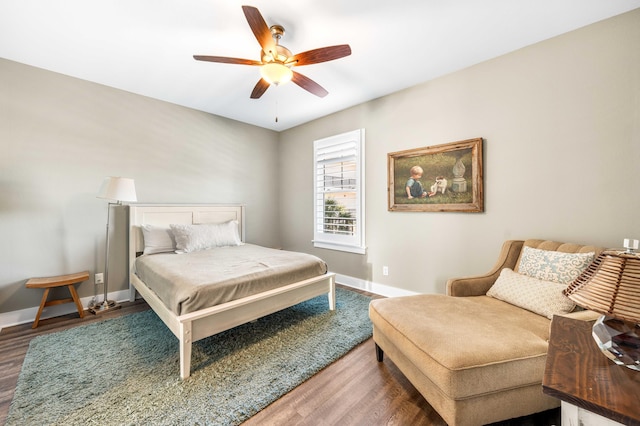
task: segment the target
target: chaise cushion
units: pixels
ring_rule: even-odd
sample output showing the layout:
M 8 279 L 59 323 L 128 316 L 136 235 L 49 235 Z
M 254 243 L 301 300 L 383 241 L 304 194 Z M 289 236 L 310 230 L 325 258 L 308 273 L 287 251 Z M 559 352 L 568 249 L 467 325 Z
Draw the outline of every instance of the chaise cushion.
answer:
M 545 367 L 550 321 L 544 317 L 499 300 L 486 296 L 467 297 L 463 298 L 432 294 L 372 300 L 370 306 L 370 317 L 374 325 L 374 341 L 377 333 L 382 334 L 449 398 L 456 400 L 532 385 L 539 384 Z

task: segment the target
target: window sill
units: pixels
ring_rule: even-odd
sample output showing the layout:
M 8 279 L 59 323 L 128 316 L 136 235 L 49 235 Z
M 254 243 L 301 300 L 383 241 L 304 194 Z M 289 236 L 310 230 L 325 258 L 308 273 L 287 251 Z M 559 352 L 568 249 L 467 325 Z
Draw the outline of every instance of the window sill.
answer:
M 333 242 L 317 241 L 314 240 L 313 243 L 315 248 L 320 248 L 340 251 L 349 252 L 357 254 L 366 254 L 366 247 L 360 246 L 346 245 L 334 243 Z

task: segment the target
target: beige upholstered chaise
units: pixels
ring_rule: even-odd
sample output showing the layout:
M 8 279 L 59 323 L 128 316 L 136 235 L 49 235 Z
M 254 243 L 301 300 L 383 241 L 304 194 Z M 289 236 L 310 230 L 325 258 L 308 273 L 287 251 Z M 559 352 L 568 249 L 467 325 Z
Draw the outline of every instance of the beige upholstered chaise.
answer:
M 536 413 L 559 406 L 559 401 L 542 393 L 541 383 L 545 366 L 550 326 L 550 318 L 487 295 L 488 291 L 499 278 L 504 267 L 517 272 L 523 246 L 565 253 L 599 253 L 602 248 L 540 240 L 505 241 L 496 265 L 489 273 L 481 276 L 448 280 L 447 295 L 430 294 L 373 300 L 369 306 L 378 361 L 382 362 L 384 353 L 390 358 L 449 425 L 480 425 Z M 593 318 L 593 312 L 583 311 L 565 314 L 576 317 Z M 554 252 L 557 257 L 583 257 L 587 255 L 565 256 Z

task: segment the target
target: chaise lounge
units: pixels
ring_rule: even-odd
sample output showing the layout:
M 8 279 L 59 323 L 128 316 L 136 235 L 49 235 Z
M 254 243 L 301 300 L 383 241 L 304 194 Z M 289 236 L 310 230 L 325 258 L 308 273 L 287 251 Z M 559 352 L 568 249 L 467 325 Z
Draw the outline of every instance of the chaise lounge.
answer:
M 546 359 L 551 318 L 557 314 L 586 319 L 596 318 L 591 311 L 573 311 L 575 306 L 561 294 L 562 289 L 585 269 L 603 248 L 541 240 L 505 241 L 494 268 L 485 275 L 447 281 L 447 295 L 428 294 L 373 300 L 369 309 L 378 362 L 382 362 L 385 353 L 449 425 L 480 425 L 522 416 L 558 407 L 561 402 L 544 394 L 541 385 Z

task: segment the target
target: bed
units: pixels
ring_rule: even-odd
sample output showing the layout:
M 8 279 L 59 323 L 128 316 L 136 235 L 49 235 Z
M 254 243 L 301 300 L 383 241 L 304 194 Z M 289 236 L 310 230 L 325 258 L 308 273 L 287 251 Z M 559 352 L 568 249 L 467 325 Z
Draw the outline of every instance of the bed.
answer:
M 295 281 L 273 284 L 281 278 L 270 278 L 273 282 L 248 295 L 241 291 L 231 301 L 215 300 L 206 306 L 200 301 L 183 308 L 179 303 L 168 301 L 159 289 L 155 276 L 146 275 L 147 283 L 136 273 L 136 263 L 139 258 L 159 265 L 163 256 L 181 261 L 193 254 L 155 254 L 141 256 L 145 248 L 143 233 L 143 227 L 166 227 L 170 225 L 187 227 L 199 224 L 232 224 L 237 227 L 237 234 L 240 240 L 238 249 L 260 253 L 260 250 L 268 250 L 267 255 L 277 255 L 276 250 L 262 248 L 245 243 L 244 205 L 200 204 L 196 205 L 176 204 L 134 204 L 129 206 L 129 250 L 130 300 L 134 301 L 137 293 L 144 299 L 179 340 L 180 368 L 180 376 L 183 380 L 191 375 L 191 343 L 321 295 L 326 294 L 329 302 L 329 309 L 335 310 L 335 273 L 315 273 L 310 277 Z M 225 248 L 220 251 L 225 257 L 238 258 L 245 255 L 232 256 L 230 252 L 236 248 Z M 268 265 L 276 261 L 269 257 Z M 234 271 L 234 279 L 238 274 Z

